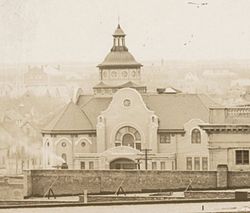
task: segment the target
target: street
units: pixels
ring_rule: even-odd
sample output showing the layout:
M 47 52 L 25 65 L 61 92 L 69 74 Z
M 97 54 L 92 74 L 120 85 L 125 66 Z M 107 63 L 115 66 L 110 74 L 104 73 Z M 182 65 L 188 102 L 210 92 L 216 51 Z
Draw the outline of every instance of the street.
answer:
M 93 213 L 100 213 L 98 212 L 107 213 L 128 213 L 126 212 L 133 213 L 143 212 L 146 213 L 150 213 L 153 211 L 159 213 L 164 213 L 168 212 L 175 213 L 187 213 L 210 212 L 250 212 L 250 202 L 221 202 L 215 203 L 211 202 L 209 203 L 193 203 L 171 204 L 164 204 L 142 205 L 137 205 L 105 206 L 97 206 L 75 207 L 48 208 L 36 208 L 14 209 L 4 209 L 0 210 L 0 213 L 45 213 L 43 212 L 50 213 L 80 213 L 84 212 Z M 202 211 L 202 206 L 205 208 Z

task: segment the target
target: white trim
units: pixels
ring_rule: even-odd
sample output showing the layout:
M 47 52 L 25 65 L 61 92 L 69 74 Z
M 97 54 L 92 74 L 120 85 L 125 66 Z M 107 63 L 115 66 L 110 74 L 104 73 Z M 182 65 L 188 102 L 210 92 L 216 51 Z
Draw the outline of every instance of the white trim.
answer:
M 90 144 L 92 144 L 91 140 L 88 139 L 90 138 L 88 138 L 84 136 L 85 137 L 81 137 L 75 142 L 75 146 L 77 146 L 78 145 L 80 141 L 84 141 L 85 143 L 85 141 L 89 143 Z
M 192 122 L 201 123 L 206 123 L 204 121 L 198 118 L 193 118 L 191 119 L 184 124 L 187 124 Z
M 66 137 L 63 137 L 59 138 L 59 139 L 55 141 L 55 145 L 56 147 L 61 140 L 65 140 L 71 144 L 69 145 L 72 145 L 72 141 L 68 138 Z M 80 138 L 76 140 L 75 145 L 79 145 L 77 144 L 82 140 L 83 140 L 89 143 L 89 144 L 93 144 L 92 143 L 87 137 L 80 137 Z
M 192 131 L 196 129 L 197 129 L 201 132 L 200 133 L 202 137 L 202 129 L 198 126 L 196 126 L 190 129 L 190 133 L 189 133 L 191 137 L 192 135 Z
M 116 138 L 115 138 L 117 131 L 123 127 L 125 127 L 126 126 L 135 128 L 139 133 L 141 137 L 141 143 L 145 143 L 145 136 L 142 130 L 143 129 L 140 129 L 135 123 L 131 123 L 126 122 L 122 123 L 121 123 L 114 127 L 111 132 L 110 137 L 110 142 L 115 143 L 116 139 L 115 141 Z
M 72 141 L 68 138 L 66 137 L 63 137 L 59 138 L 59 139 L 55 141 L 55 145 L 56 147 L 61 140 L 65 140 L 71 144 L 69 145 L 72 145 Z
M 155 114 L 155 112 L 148 109 L 146 106 L 145 102 L 144 102 L 142 97 L 140 93 L 135 89 L 131 88 L 121 88 L 123 89 L 119 89 L 114 95 L 111 102 L 110 103 L 106 110 L 103 111 L 99 114 L 103 115 L 104 113 L 108 113 L 110 111 L 115 99 L 116 99 L 117 95 L 119 97 L 121 92 L 122 94 L 124 90 L 125 92 L 126 90 L 130 92 L 133 92 L 138 98 L 146 111 L 150 113 Z M 124 99 L 131 99 L 128 97 L 124 97 Z M 128 108 L 132 107 L 133 103 L 131 102 L 132 105 L 129 107 Z M 126 106 L 125 108 L 127 108 Z M 123 106 L 123 103 L 122 104 Z
M 121 143 L 123 140 L 123 138 L 125 134 L 129 134 L 133 136 L 134 140 L 134 141 L 139 141 L 138 140 L 137 140 L 136 140 L 135 136 L 136 135 L 132 133 L 128 131 L 126 132 L 120 135 L 122 136 L 120 137 L 121 139 Z M 135 128 L 130 126 L 124 126 L 119 129 L 118 130 L 115 135 L 115 140 L 116 138 L 116 136 L 120 130 L 127 127 L 128 129 L 129 127 L 134 129 L 135 131 L 139 133 L 140 137 L 140 138 L 141 139 L 141 135 L 139 131 Z M 115 141 L 117 141 L 116 139 Z M 139 140 L 140 142 L 141 140 Z
M 203 135 L 200 127 L 195 127 L 191 128 L 191 130 L 189 136 L 190 134 L 190 143 L 193 144 L 202 144 L 203 141 L 202 138 Z M 198 129 L 200 133 L 200 143 L 192 143 L 192 134 L 193 130 L 196 130 L 194 129 Z
M 120 158 L 131 158 L 131 159 L 135 158 L 138 154 L 142 154 L 142 152 L 134 148 L 127 146 L 119 146 L 117 147 L 113 147 L 104 151 L 105 152 L 100 153 L 99 157 L 107 157 L 108 162 L 112 161 L 113 159 Z
M 135 144 L 136 139 L 135 141 L 135 138 L 134 134 L 130 133 L 131 132 L 127 132 L 121 135 L 123 136 L 121 137 L 122 139 L 122 143 L 123 141 L 123 137 L 127 134 L 131 135 L 133 138 Z
M 52 142 L 52 138 L 48 136 L 47 136 L 43 138 L 43 142 L 46 143 L 47 141 Z
M 109 160 L 107 161 L 109 164 L 110 167 L 110 164 L 114 161 L 121 159 L 127 159 L 133 161 L 135 163 L 136 163 L 136 159 L 134 159 L 128 156 L 124 157 L 120 156 L 122 157 L 117 157 Z
M 201 133 L 201 136 L 205 131 L 200 128 L 199 126 L 200 124 L 204 124 L 205 122 L 203 120 L 195 118 L 193 118 L 191 119 L 184 124 L 184 129 L 189 129 L 190 126 L 189 135 L 191 135 L 192 130 L 195 128 L 199 129 Z

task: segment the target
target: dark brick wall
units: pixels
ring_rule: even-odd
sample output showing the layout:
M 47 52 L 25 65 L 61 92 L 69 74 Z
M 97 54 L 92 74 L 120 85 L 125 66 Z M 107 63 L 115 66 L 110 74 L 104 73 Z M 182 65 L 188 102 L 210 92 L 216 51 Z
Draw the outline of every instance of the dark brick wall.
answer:
M 28 196 L 44 196 L 50 186 L 55 182 L 52 188 L 55 194 L 60 195 L 70 195 L 83 194 L 84 189 L 88 189 L 88 193 L 99 193 L 110 192 L 114 193 L 121 183 L 123 188 L 126 192 L 135 192 L 159 190 L 184 190 L 192 180 L 192 189 L 215 189 L 217 185 L 216 184 L 217 172 L 211 171 L 113 171 L 107 170 L 103 171 L 97 170 L 33 170 L 25 174 L 31 177 L 24 179 L 28 181 L 25 184 L 29 185 L 29 189 L 25 195 Z
M 53 192 L 58 195 L 67 195 L 82 194 L 85 189 L 93 193 L 100 193 L 100 182 L 101 184 L 100 177 L 94 172 L 85 172 L 78 170 L 31 170 L 31 180 L 32 190 L 31 194 L 27 193 L 26 196 L 33 195 L 43 196 L 47 193 L 50 186 L 52 185 Z
M 235 192 L 231 191 L 186 191 L 188 192 L 184 192 L 185 198 L 190 199 L 234 199 L 235 197 Z
M 103 193 L 107 192 L 114 193 L 122 182 L 123 189 L 127 192 L 132 192 L 153 191 L 184 190 L 192 180 L 192 190 L 198 189 L 202 189 L 239 188 L 250 188 L 250 172 L 238 171 L 228 171 L 225 169 L 218 168 L 218 171 L 123 171 L 107 170 L 103 171 L 99 170 L 33 170 L 25 172 L 24 181 L 24 196 L 43 196 L 48 190 L 55 180 L 55 183 L 52 188 L 55 194 L 60 195 L 72 195 L 83 194 L 83 190 L 88 190 L 88 193 Z
M 241 171 L 233 172 L 229 171 L 231 172 L 228 172 L 228 187 L 231 188 L 249 188 L 250 186 L 250 174 L 249 170 L 248 172 Z
M 165 196 L 136 196 L 136 197 L 132 195 L 132 196 L 127 195 L 125 196 L 121 195 L 117 196 L 103 195 L 88 195 L 87 201 L 90 202 L 106 202 L 123 201 L 121 202 L 128 201 L 142 201 L 165 200 L 172 200 L 173 198 Z M 84 202 L 84 196 L 80 194 L 79 199 L 82 202 Z M 175 200 L 179 199 L 180 200 L 182 198 L 178 197 L 176 198 L 174 198 Z
M 1 177 L 0 180 L 0 199 L 1 201 L 8 200 L 22 200 L 23 198 L 23 178 L 15 177 Z

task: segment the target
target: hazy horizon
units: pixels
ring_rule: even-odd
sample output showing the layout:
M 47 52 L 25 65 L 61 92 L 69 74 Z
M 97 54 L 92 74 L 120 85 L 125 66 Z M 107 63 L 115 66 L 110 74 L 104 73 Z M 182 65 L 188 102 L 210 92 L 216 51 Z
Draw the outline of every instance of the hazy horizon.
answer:
M 128 48 L 138 61 L 175 60 L 195 61 L 200 60 L 250 60 L 250 17 L 249 13 L 250 1 L 245 0 L 187 1 L 162 0 L 134 1 L 108 0 L 102 1 L 94 0 L 90 1 L 84 0 L 65 1 L 53 0 L 46 0 L 42 1 L 36 0 L 14 0 L 10 1 L 2 0 L 0 4 L 0 63 L 20 63 L 45 62 L 101 62 L 109 51 L 112 45 L 112 35 L 118 23 L 118 15 L 121 26 L 127 35 L 126 42 Z

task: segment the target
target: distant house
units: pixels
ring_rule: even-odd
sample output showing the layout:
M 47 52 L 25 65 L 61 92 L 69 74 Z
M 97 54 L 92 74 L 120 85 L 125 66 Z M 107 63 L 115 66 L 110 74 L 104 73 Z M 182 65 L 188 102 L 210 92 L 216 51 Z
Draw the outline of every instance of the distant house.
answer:
M 15 122 L 16 125 L 20 127 L 24 121 L 25 119 L 25 117 L 16 110 L 12 109 L 11 109 L 7 111 L 5 111 L 3 119 L 4 122 L 8 122 L 12 121 Z
M 25 121 L 24 121 L 20 127 L 27 136 L 34 137 L 36 137 L 40 134 L 38 134 L 39 132 L 39 128 L 32 122 L 27 120 Z
M 1 82 L 0 83 L 0 98 L 1 96 L 5 97 L 10 95 L 13 90 L 13 85 L 9 83 Z
M 39 67 L 35 66 L 33 67 L 29 66 L 28 70 L 24 75 L 24 82 L 25 88 L 23 92 L 23 95 L 28 97 L 31 96 L 37 96 L 39 97 L 44 96 L 51 97 L 62 98 L 69 101 L 69 97 L 72 95 L 73 91 L 71 85 L 68 85 L 65 79 L 65 75 L 61 72 L 59 64 L 57 67 L 56 67 L 48 65 L 43 65 Z
M 21 174 L 24 169 L 30 169 L 41 168 L 41 137 L 28 136 L 22 129 L 17 126 L 15 122 L 4 122 L 0 124 L 0 174 Z
M 31 86 L 43 86 L 48 85 L 48 75 L 45 71 L 44 73 L 44 66 L 38 67 L 39 66 L 31 67 L 29 65 L 28 70 L 25 74 L 24 72 L 24 83 L 25 85 L 30 87 Z
M 11 136 L 8 132 L 3 126 L 0 122 L 0 175 L 3 174 L 7 174 L 8 172 L 8 165 L 7 161 L 9 154 L 9 148 L 11 144 L 10 142 Z

